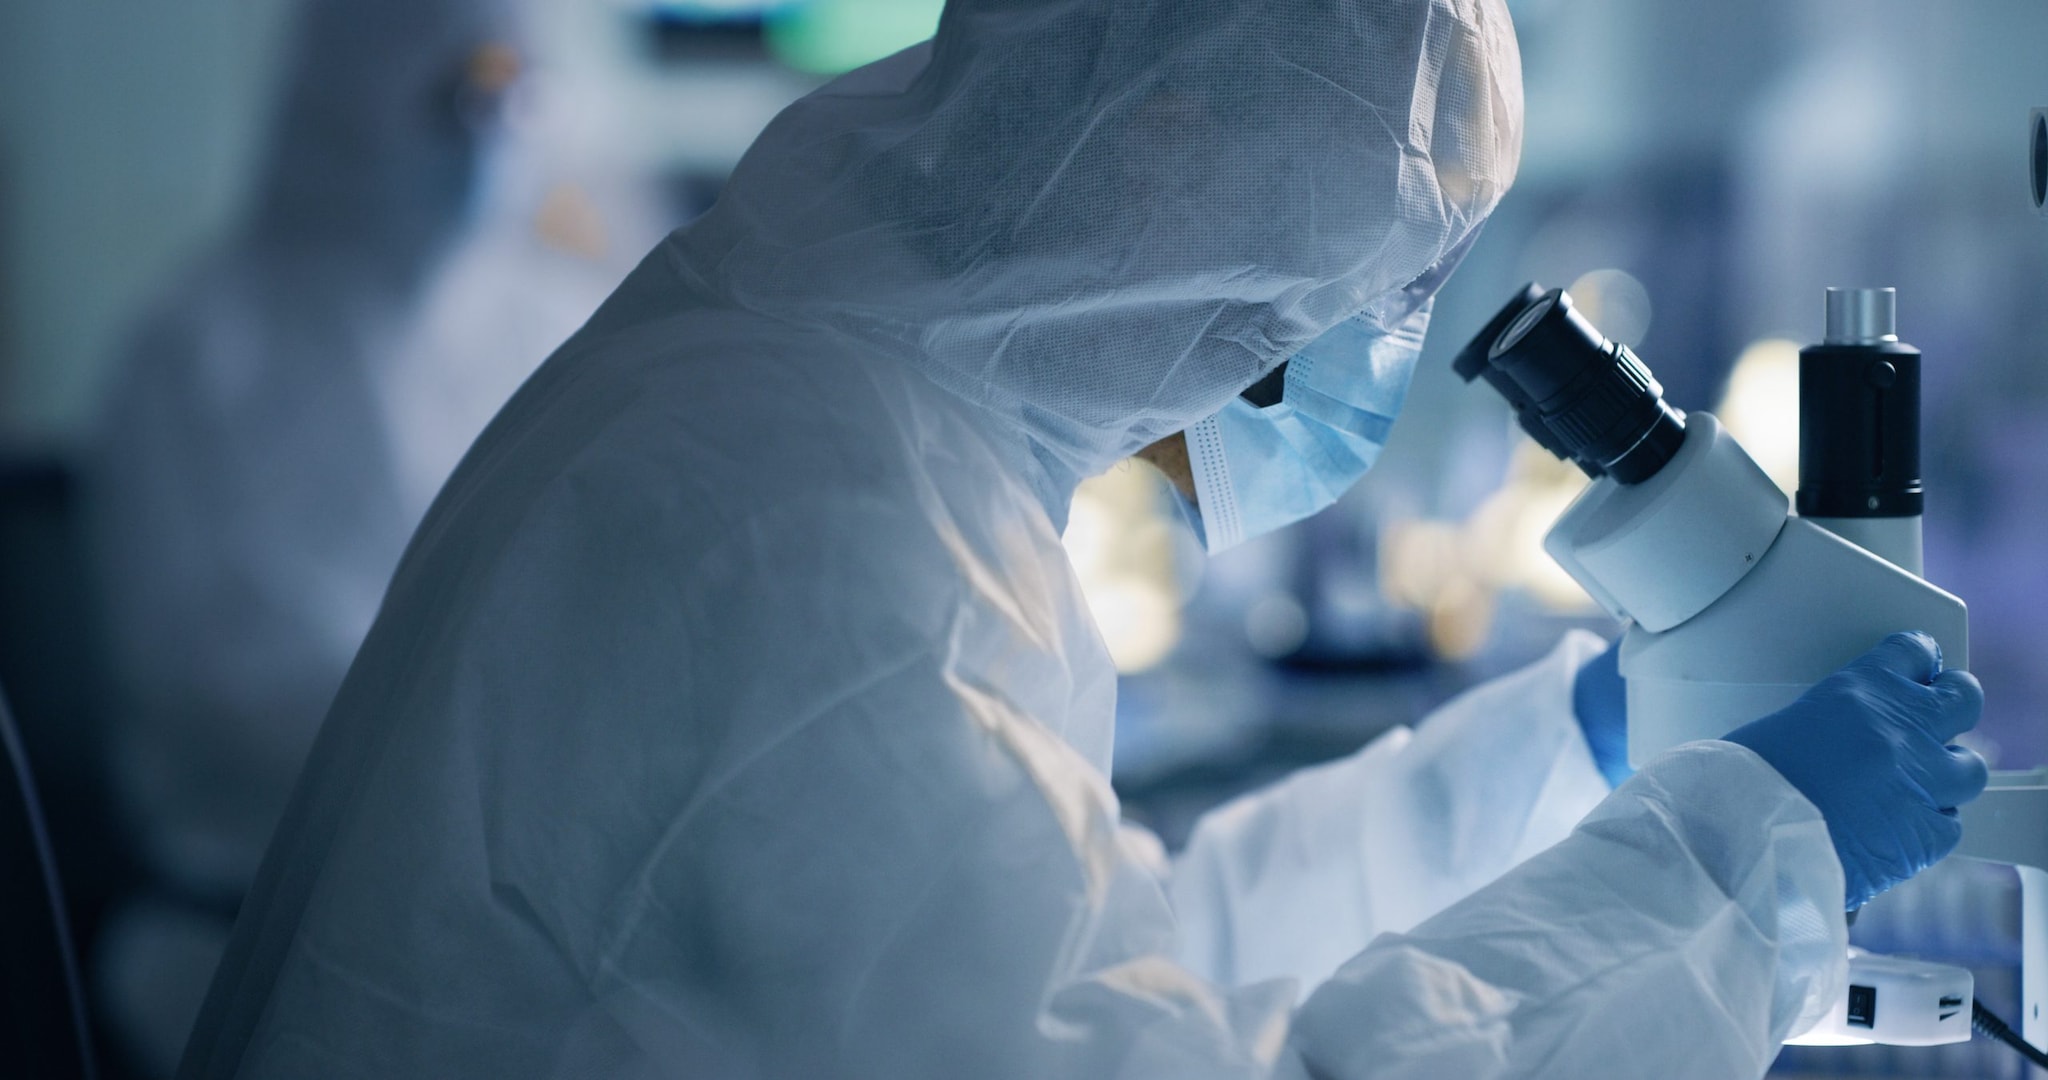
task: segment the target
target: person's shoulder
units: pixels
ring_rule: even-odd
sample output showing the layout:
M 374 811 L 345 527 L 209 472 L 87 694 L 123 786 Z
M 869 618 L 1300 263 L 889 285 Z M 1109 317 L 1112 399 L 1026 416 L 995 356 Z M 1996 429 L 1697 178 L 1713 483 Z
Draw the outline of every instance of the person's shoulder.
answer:
M 654 335 L 586 339 L 573 342 L 546 363 L 489 426 L 451 482 L 443 510 L 466 517 L 486 514 L 519 531 L 585 535 L 581 544 L 625 531 L 656 538 L 668 551 L 702 547 L 731 532 L 762 528 L 772 520 L 782 529 L 834 506 L 868 503 L 902 504 L 915 481 L 916 460 L 895 417 L 854 379 L 812 379 L 745 348 L 711 351 L 702 340 L 678 342 Z

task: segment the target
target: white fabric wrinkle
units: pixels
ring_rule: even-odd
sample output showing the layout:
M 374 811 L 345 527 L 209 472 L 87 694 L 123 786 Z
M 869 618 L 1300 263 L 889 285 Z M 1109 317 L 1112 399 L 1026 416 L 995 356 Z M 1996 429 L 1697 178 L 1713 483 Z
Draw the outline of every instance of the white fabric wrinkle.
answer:
M 1076 101 L 1060 100 L 1056 108 L 1087 112 L 1080 127 L 1063 131 L 1057 125 L 1034 131 L 1027 141 L 1037 142 L 1056 137 L 1064 140 L 1060 156 L 1034 170 L 1027 155 L 1007 156 L 994 162 L 996 183 L 1010 183 L 1031 174 L 1031 188 L 1021 205 L 1029 207 L 1029 221 L 1035 225 L 1048 219 L 1048 203 L 1055 198 L 1071 199 L 1085 193 L 1080 189 L 1067 192 L 1083 157 L 1103 158 L 1106 135 L 1102 124 L 1144 124 L 1144 117 L 1125 117 L 1114 110 L 1131 108 L 1133 100 L 1122 96 L 1153 85 L 1145 79 L 1120 80 L 1107 76 L 1098 90 L 1081 93 Z M 979 89 L 985 80 L 994 79 L 1005 63 L 1020 64 L 1043 58 L 1038 51 L 1018 52 L 996 47 L 976 56 L 982 63 L 968 63 L 966 55 L 954 55 L 943 35 L 924 77 L 907 92 L 916 100 L 937 99 L 941 110 L 919 116 L 914 128 L 921 133 L 932 129 L 941 114 L 956 123 L 966 117 L 952 111 L 955 106 L 965 108 L 971 89 Z M 1217 43 L 1231 39 L 1226 27 L 1211 24 L 1177 25 L 1169 16 L 1151 14 L 1145 26 L 1168 32 L 1154 34 L 1161 42 L 1156 62 L 1201 68 L 1244 62 L 1230 57 Z M 1073 77 L 1090 81 L 1092 71 L 1116 72 L 1109 60 L 1126 58 L 1131 51 L 1154 47 L 1144 41 L 1124 41 L 1112 32 L 1090 49 L 1081 51 L 1077 66 L 1082 72 Z M 1116 288 L 1143 288 L 1162 279 L 1149 261 L 1141 267 L 1137 245 L 1106 245 L 1118 263 L 1137 272 L 1122 274 Z M 1009 246 L 1038 244 L 1013 214 L 1005 223 Z M 1142 181 L 1153 179 L 1181 182 L 1182 176 L 1177 170 L 1160 173 L 1144 172 L 1132 174 L 1138 185 L 1131 189 L 1134 193 L 1148 190 Z M 1160 218 L 1159 214 L 1140 212 L 1129 219 L 1137 232 L 1165 239 L 1167 235 L 1148 232 Z M 1257 36 L 1268 50 L 1280 48 L 1281 29 L 1261 27 Z M 891 154 L 885 147 L 862 146 L 858 151 L 863 161 L 881 162 Z M 1049 26 L 1074 14 L 1074 9 L 1058 8 L 1044 11 L 1041 24 Z M 1414 28 L 1396 23 L 1360 33 L 1389 33 L 1405 38 Z M 1020 321 L 1015 327 L 1005 327 L 1004 333 L 1013 335 L 1003 349 L 1006 364 L 1016 347 L 1014 332 L 1025 324 Z M 971 218 L 943 218 L 948 227 L 976 228 L 977 223 Z M 1074 463 L 1069 468 L 1079 476 L 1096 470 L 1095 463 Z M 1283 341 L 1306 340 L 1310 326 L 1285 334 Z M 941 383 L 966 392 L 971 400 L 989 400 L 950 380 Z M 1034 330 L 1031 352 L 1034 357 L 1045 337 Z M 1256 357 L 1245 371 L 1254 378 L 1260 365 Z M 1112 156 L 1108 159 L 1127 166 L 1132 159 Z M 988 361 L 990 349 L 978 350 L 983 364 Z M 904 228 L 905 236 L 916 236 L 916 228 Z M 989 250 L 972 242 L 968 250 Z M 1243 266 L 1256 265 L 1255 259 L 1243 259 Z M 1491 57 L 1476 57 L 1479 63 L 1491 63 Z M 1389 276 L 1395 281 L 1406 280 L 1410 275 Z M 1268 367 L 1280 357 L 1264 357 Z M 1221 139 L 1214 131 L 1204 138 Z M 984 294 L 983 300 L 996 299 L 996 295 Z M 1392 58 L 1382 57 L 1376 63 L 1387 63 Z M 1028 37 L 1007 39 L 1019 43 Z M 1008 297 L 996 301 L 1008 306 Z M 1368 248 L 1372 245 L 1360 243 L 1356 248 Z M 1199 182 L 1209 182 L 1209 177 L 1199 177 Z M 805 209 L 817 207 L 815 199 Z M 985 240 L 985 236 L 962 239 Z M 796 118 L 785 117 L 794 126 Z M 1018 400 L 1032 400 L 1028 394 Z M 959 313 L 972 316 L 972 310 Z
M 1036 216 L 1038 209 L 1056 190 L 1077 157 L 1093 143 L 1095 131 L 1126 102 L 1139 94 L 1152 92 L 1154 88 L 1149 86 L 1135 86 L 1111 99 L 1106 106 L 1096 111 L 1090 122 L 1074 140 L 1050 175 L 1040 185 L 1038 193 L 1020 212 L 1008 238 L 1011 242 L 1022 243 L 1020 235 Z
M 1068 842 L 1082 874 L 1089 905 L 1099 907 L 1109 887 L 1117 858 L 1114 799 L 1091 766 L 1076 770 L 1079 755 L 1071 745 L 1001 699 L 949 672 L 945 680 L 959 697 L 967 715 L 1003 749 L 1039 793 Z
M 1455 24 L 1446 25 L 1432 8 L 1423 12 L 1424 28 L 1415 40 L 1420 53 L 1415 66 L 1416 77 L 1411 89 L 1409 122 L 1402 145 L 1406 155 L 1428 157 L 1431 149 L 1433 128 L 1438 117 L 1437 102 L 1440 88 L 1433 71 L 1449 53 L 1446 34 L 1457 34 L 1463 28 Z
M 1459 1061 L 1461 1076 L 1599 1075 L 1601 1068 L 1667 1068 L 1677 1075 L 1723 1078 L 1762 1074 L 1791 1016 L 1776 1006 L 1769 986 L 1802 979 L 1815 960 L 1786 953 L 1799 944 L 1756 929 L 1780 901 L 1775 887 L 1757 889 L 1789 860 L 1824 855 L 1827 842 L 1807 807 L 1789 799 L 1783 782 L 1736 755 L 1697 744 L 1662 758 L 1610 796 L 1585 826 L 1503 878 L 1498 885 L 1573 882 L 1571 899 L 1529 892 L 1522 908 L 1479 912 L 1479 893 L 1404 935 L 1379 940 L 1313 996 L 1300 1015 L 1298 1035 L 1310 1064 L 1343 1078 L 1377 1075 L 1372 1058 L 1336 1049 L 1342 1009 L 1367 1004 L 1360 996 L 1394 956 L 1417 950 L 1455 961 L 1493 986 L 1537 995 L 1512 1014 L 1514 1055 L 1486 1069 L 1467 1068 L 1466 1048 L 1489 1042 L 1478 1028 L 1443 1027 L 1442 1061 L 1420 1051 L 1402 1056 L 1410 1068 L 1389 1070 L 1394 1076 L 1434 1076 Z M 1638 1026 L 1661 1011 L 1681 1010 L 1719 1022 L 1668 1044 L 1682 1060 L 1639 1038 Z M 1396 1024 L 1365 1017 L 1365 1045 L 1410 1047 L 1416 1042 Z M 1703 792 L 1712 795 L 1697 811 L 1672 818 L 1634 813 L 1645 796 L 1687 807 Z M 1717 863 L 1743 884 L 1730 899 L 1709 880 Z M 1753 832 L 1724 817 L 1755 808 L 1765 814 Z
M 1192 340 L 1178 357 L 1174 359 L 1168 370 L 1166 378 L 1162 380 L 1162 385 L 1172 381 L 1189 361 L 1195 346 Z M 1227 305 L 1218 304 L 1201 332 L 1205 337 L 1227 311 Z M 1148 410 L 1156 408 L 1160 405 L 1159 393 L 1155 392 L 1154 396 L 1145 402 L 1144 407 Z
M 422 1004 L 400 994 L 377 980 L 365 977 L 351 966 L 331 954 L 319 940 L 307 940 L 305 952 L 308 961 L 326 975 L 345 984 L 357 993 L 380 1002 L 396 1012 L 422 1014 Z M 486 1013 L 433 1010 L 423 1013 L 435 1022 L 503 1032 L 516 1038 L 520 1035 L 517 1025 Z
M 1362 96 L 1342 86 L 1326 75 L 1316 71 L 1299 62 L 1280 55 L 1269 43 L 1264 46 L 1270 58 L 1283 67 L 1298 71 L 1314 82 L 1352 101 L 1372 116 L 1391 139 L 1399 143 L 1407 137 L 1407 132 L 1397 131 L 1387 119 L 1381 108 Z M 1308 193 L 1309 207 L 1313 211 L 1313 200 L 1317 189 L 1311 188 Z
M 1250 1048 L 1252 1059 L 1270 1067 L 1278 1066 L 1286 1052 L 1290 1016 L 1299 997 L 1299 987 L 1290 979 L 1276 979 L 1238 990 L 1230 1000 L 1233 1026 L 1243 1043 Z
M 946 517 L 935 521 L 937 539 L 953 558 L 964 579 L 965 597 L 958 609 L 962 615 L 979 609 L 978 605 L 997 615 L 1028 644 L 1048 653 L 1059 654 L 1058 629 L 1033 618 L 1023 607 L 1019 593 L 1005 586 L 993 569 L 984 563 L 960 533 L 957 523 Z M 953 636 L 956 644 L 961 636 L 961 627 L 956 619 Z
M 846 993 L 847 1007 L 842 1014 L 839 1035 L 840 1045 L 852 1045 L 859 1035 L 854 1026 L 866 1011 L 859 1007 L 868 994 L 867 988 L 879 966 L 893 957 L 893 947 L 909 928 L 922 919 L 934 893 L 940 885 L 955 873 L 963 856 L 971 851 L 977 839 L 971 831 L 963 829 L 955 839 L 947 859 L 931 868 L 912 902 L 903 907 L 899 916 L 877 936 L 865 962 L 851 980 Z
M 688 833 L 699 813 L 716 800 L 720 793 L 738 781 L 750 770 L 758 767 L 820 721 L 830 717 L 835 708 L 929 660 L 929 654 L 913 653 L 880 666 L 859 682 L 845 688 L 778 732 L 773 739 L 754 749 L 728 769 L 707 782 L 701 790 L 695 792 L 657 842 L 642 859 L 630 879 L 632 883 L 621 898 L 630 906 L 605 922 L 614 928 L 605 933 L 611 942 L 600 951 L 599 965 L 608 970 L 616 969 L 619 952 L 630 946 L 636 935 L 643 907 L 655 899 L 650 880 Z
M 1212 986 L 1197 979 L 1167 958 L 1158 956 L 1142 956 L 1093 974 L 1091 980 L 1122 995 L 1154 1002 L 1172 1015 L 1192 1010 L 1200 1013 L 1209 1024 L 1219 1029 L 1228 1028 L 1230 1020 L 1227 1008 Z

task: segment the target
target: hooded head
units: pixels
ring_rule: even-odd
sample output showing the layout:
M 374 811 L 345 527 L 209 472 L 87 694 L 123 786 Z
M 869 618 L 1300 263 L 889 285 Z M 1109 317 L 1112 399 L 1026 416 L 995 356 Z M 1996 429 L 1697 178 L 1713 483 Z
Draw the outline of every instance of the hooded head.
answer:
M 686 270 L 708 299 L 823 328 L 897 354 L 1026 435 L 1054 500 L 1076 481 L 1205 416 L 1337 323 L 1416 281 L 1469 237 L 1511 185 L 1520 155 L 1522 108 L 1518 47 L 1502 0 L 953 0 L 934 42 L 850 75 L 787 110 L 743 162 L 720 205 L 678 239 Z
M 521 42 L 513 0 L 308 0 L 299 15 L 288 75 L 258 196 L 256 228 L 268 239 L 371 249 L 396 260 L 420 259 L 443 244 L 464 220 L 473 201 L 484 153 L 494 132 L 500 100 L 518 73 Z

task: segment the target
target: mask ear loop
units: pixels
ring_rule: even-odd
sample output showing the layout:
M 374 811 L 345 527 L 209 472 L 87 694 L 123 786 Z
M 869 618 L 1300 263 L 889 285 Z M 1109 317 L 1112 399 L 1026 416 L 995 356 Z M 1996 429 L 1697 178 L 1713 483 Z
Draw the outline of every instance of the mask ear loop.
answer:
M 1234 490 L 1229 480 L 1221 429 L 1216 416 L 1211 416 L 1188 428 L 1184 434 L 1196 493 L 1196 513 L 1200 519 L 1200 532 L 1205 548 L 1212 554 L 1228 549 L 1243 541 L 1242 520 Z

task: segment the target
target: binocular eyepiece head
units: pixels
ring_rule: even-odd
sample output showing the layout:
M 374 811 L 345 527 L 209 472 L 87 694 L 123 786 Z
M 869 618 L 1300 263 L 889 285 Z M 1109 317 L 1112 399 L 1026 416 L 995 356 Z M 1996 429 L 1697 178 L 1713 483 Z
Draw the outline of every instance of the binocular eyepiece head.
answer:
M 1545 290 L 1533 283 L 1525 286 L 1458 355 L 1453 367 L 1467 383 L 1482 378 L 1512 405 L 1524 430 L 1553 455 L 1575 463 L 1590 476 L 1610 475 L 1623 484 L 1637 484 L 1655 475 L 1677 452 L 1686 434 L 1684 414 L 1664 402 L 1662 386 L 1627 346 L 1610 342 L 1574 305 L 1563 289 Z

